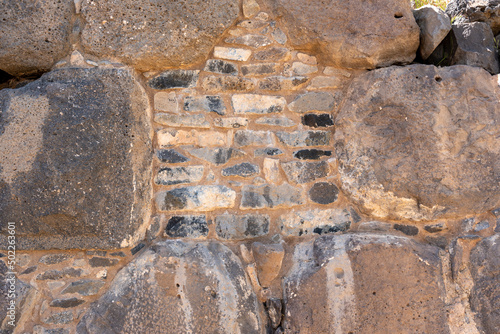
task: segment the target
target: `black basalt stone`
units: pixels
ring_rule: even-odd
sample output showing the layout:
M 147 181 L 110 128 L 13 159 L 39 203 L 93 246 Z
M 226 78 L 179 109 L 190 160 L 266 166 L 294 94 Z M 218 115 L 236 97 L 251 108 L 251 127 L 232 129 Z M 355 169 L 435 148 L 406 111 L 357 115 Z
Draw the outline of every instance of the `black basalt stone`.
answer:
M 313 185 L 309 191 L 309 198 L 314 202 L 320 204 L 328 204 L 332 203 L 336 201 L 338 197 L 339 190 L 337 186 L 331 183 L 325 182 L 320 182 Z
M 208 228 L 206 217 L 204 214 L 199 216 L 175 216 L 170 218 L 165 229 L 165 233 L 170 237 L 178 238 L 179 237 L 203 237 L 207 236 L 209 231 Z
M 415 226 L 398 224 L 394 224 L 394 229 L 400 231 L 406 235 L 410 236 L 414 236 L 418 234 L 419 233 L 419 229 Z
M 306 150 L 301 150 L 294 152 L 294 157 L 303 160 L 318 160 L 323 156 L 331 156 L 332 152 L 331 151 L 327 151 L 314 149 L 304 149 Z
M 303 116 L 302 117 L 302 123 L 307 126 L 316 128 L 321 127 L 326 127 L 333 126 L 334 122 L 332 116 L 329 114 L 314 114 L 310 113 Z
M 259 167 L 256 165 L 246 162 L 244 163 L 239 164 L 229 167 L 228 167 L 222 170 L 222 175 L 225 176 L 234 176 L 249 177 L 255 175 L 259 173 Z
M 169 89 L 174 88 L 186 88 L 195 86 L 198 78 L 199 71 L 185 70 L 168 70 L 156 76 L 149 80 L 148 84 L 151 88 L 159 90 Z
M 180 163 L 189 161 L 190 159 L 172 149 L 161 149 L 156 151 L 156 155 L 158 159 L 162 162 L 169 163 Z
M 225 74 L 232 74 L 236 75 L 238 72 L 236 65 L 227 61 L 219 59 L 211 59 L 207 61 L 207 62 L 204 70 L 210 72 Z

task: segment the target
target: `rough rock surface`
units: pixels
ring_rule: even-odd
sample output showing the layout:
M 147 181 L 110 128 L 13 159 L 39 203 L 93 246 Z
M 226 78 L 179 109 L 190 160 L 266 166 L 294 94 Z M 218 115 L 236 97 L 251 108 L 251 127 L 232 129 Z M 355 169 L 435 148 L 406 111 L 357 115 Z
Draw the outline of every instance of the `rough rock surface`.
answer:
M 498 78 L 479 68 L 460 66 L 441 68 L 423 65 L 413 65 L 404 68 L 392 67 L 371 72 L 356 79 L 350 87 L 346 101 L 336 120 L 337 128 L 335 136 L 340 175 L 343 190 L 373 216 L 400 219 L 427 220 L 439 217 L 452 217 L 490 210 L 500 206 L 499 166 L 500 152 L 499 138 L 500 126 L 500 89 L 497 82 Z
M 477 312 L 482 328 L 485 333 L 496 333 L 500 332 L 500 260 L 499 256 L 500 252 L 500 233 L 483 240 L 472 250 L 470 258 L 471 262 L 471 273 L 474 281 L 474 285 L 471 296 L 471 304 L 473 311 Z
M 71 19 L 74 9 L 73 1 L 43 0 L 35 2 L 31 0 L 1 0 L 0 5 L 0 55 L 0 69 L 14 75 L 26 75 L 49 70 L 55 62 L 66 55 L 69 50 L 69 39 L 71 31 Z
M 407 333 L 409 328 L 414 333 L 449 333 L 444 302 L 444 287 L 437 247 L 420 244 L 408 239 L 400 237 L 361 234 L 357 235 L 325 236 L 318 238 L 313 242 L 298 245 L 294 254 L 294 266 L 284 283 L 285 306 L 284 331 L 289 333 Z
M 498 0 L 451 0 L 447 6 L 446 13 L 452 18 L 456 18 L 457 22 L 484 22 L 488 23 L 495 34 L 500 33 L 500 4 Z
M 112 56 L 142 71 L 163 69 L 168 67 L 200 63 L 204 61 L 220 36 L 238 17 L 239 9 L 238 3 L 232 0 L 210 0 L 201 2 L 194 0 L 171 1 L 165 0 L 154 1 L 140 0 L 119 0 L 106 1 L 84 0 L 81 7 L 82 18 L 87 22 L 81 34 L 82 44 L 86 51 L 97 56 Z
M 420 28 L 420 41 L 419 52 L 420 56 L 423 60 L 427 59 L 446 36 L 452 28 L 450 19 L 443 10 L 434 6 L 427 5 L 413 11 L 416 21 Z
M 143 91 L 129 71 L 120 69 L 71 69 L 56 70 L 21 88 L 13 90 L 0 90 L 0 213 L 3 225 L 9 221 L 17 223 L 16 233 L 20 236 L 16 247 L 25 249 L 48 248 L 112 248 L 127 247 L 137 231 L 142 225 L 148 210 L 152 154 L 147 114 L 148 102 Z M 6 244 L 3 234 L 0 240 Z
M 188 332 L 199 333 L 266 333 L 262 307 L 246 278 L 245 273 L 238 258 L 226 247 L 216 242 L 205 243 L 199 242 L 164 241 L 154 245 L 117 274 L 109 289 L 90 309 L 77 326 L 77 333 L 184 333 Z
M 267 0 L 276 8 L 276 12 L 282 15 L 281 22 L 288 31 L 289 40 L 295 48 L 307 50 L 315 50 L 324 63 L 338 67 L 355 68 L 373 68 L 391 65 L 397 63 L 408 63 L 414 60 L 419 43 L 419 35 L 420 31 L 413 17 L 409 2 L 404 0 L 390 0 L 366 2 L 353 1 L 307 2 L 300 0 Z

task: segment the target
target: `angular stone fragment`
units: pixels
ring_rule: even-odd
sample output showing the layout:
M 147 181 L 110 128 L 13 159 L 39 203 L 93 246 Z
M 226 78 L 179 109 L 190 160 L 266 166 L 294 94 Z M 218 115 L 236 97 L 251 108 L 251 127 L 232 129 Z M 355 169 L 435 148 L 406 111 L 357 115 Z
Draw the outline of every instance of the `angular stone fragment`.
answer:
M 305 77 L 300 76 L 294 77 L 287 77 L 275 76 L 273 77 L 266 78 L 259 82 L 259 88 L 265 90 L 275 91 L 288 90 L 295 90 L 301 87 L 305 83 L 309 80 Z
M 238 73 L 237 65 L 233 63 L 220 59 L 211 59 L 209 60 L 208 60 L 205 66 L 204 71 L 223 74 L 228 74 L 237 75 Z
M 307 126 L 316 128 L 319 127 L 326 127 L 333 126 L 334 122 L 332 116 L 329 114 L 314 114 L 310 113 L 305 115 L 301 117 L 302 121 L 302 125 L 303 124 Z
M 335 77 L 325 76 L 319 76 L 314 78 L 313 78 L 307 88 L 309 90 L 311 90 L 327 88 L 333 89 L 338 88 L 343 88 L 343 87 L 346 83 L 346 78 L 339 76 Z
M 168 130 L 164 129 L 157 132 L 157 140 L 160 147 L 163 148 L 179 145 L 188 145 L 211 146 L 222 146 L 227 144 L 227 137 L 222 133 L 214 131 L 197 131 L 193 130 L 189 131 L 179 130 Z
M 321 157 L 326 156 L 331 156 L 332 152 L 331 151 L 327 151 L 314 149 L 304 149 L 306 150 L 302 150 L 296 151 L 294 153 L 294 157 L 299 159 L 302 160 L 319 160 Z
M 222 165 L 226 163 L 231 159 L 235 158 L 239 158 L 245 156 L 245 152 L 236 149 L 230 148 L 196 148 L 189 150 L 189 153 L 199 158 L 216 165 Z
M 293 102 L 289 104 L 288 108 L 292 111 L 299 113 L 304 113 L 308 111 L 326 111 L 324 112 L 332 111 L 335 104 L 335 99 L 333 95 L 327 92 L 312 92 L 297 96 Z
M 330 144 L 330 140 L 331 136 L 329 132 L 323 131 L 305 131 L 285 132 L 276 132 L 276 136 L 278 137 L 279 141 L 283 143 L 288 146 L 295 147 L 320 146 L 325 146 Z
M 155 76 L 148 81 L 148 85 L 152 88 L 157 90 L 161 90 L 177 88 L 185 88 L 194 87 L 198 81 L 199 71 L 191 70 L 167 70 Z
M 303 211 L 292 211 L 279 217 L 278 223 L 282 232 L 285 236 L 298 236 L 314 234 L 318 234 L 320 235 L 329 233 L 342 232 L 349 230 L 352 220 L 350 213 L 347 209 L 328 209 L 324 210 L 318 209 Z
M 75 277 L 80 277 L 82 273 L 82 270 L 69 267 L 61 270 L 49 270 L 37 275 L 36 280 L 57 280 L 62 278 Z
M 224 186 L 209 185 L 207 186 L 193 186 L 175 189 L 158 193 L 156 197 L 156 202 L 158 210 L 163 211 L 211 211 L 218 208 L 229 208 L 234 206 L 236 197 L 236 192 L 233 190 Z
M 260 284 L 264 287 L 269 287 L 271 283 L 279 274 L 284 256 L 284 250 L 283 245 L 279 244 L 265 244 L 258 242 L 254 242 L 252 245 L 252 253 L 256 262 L 257 268 L 257 272 Z
M 274 156 L 284 154 L 282 153 L 284 152 L 277 148 L 272 148 L 266 147 L 268 148 L 259 148 L 255 149 L 254 154 L 255 157 L 260 156 Z
M 108 267 L 116 265 L 118 262 L 118 260 L 116 259 L 112 259 L 100 257 L 91 257 L 93 258 L 89 259 L 89 263 L 91 267 Z
M 495 43 L 494 36 L 488 24 L 481 22 L 475 22 L 471 23 L 454 24 L 452 28 L 457 43 L 456 50 L 452 58 L 451 63 L 453 65 L 457 65 L 461 64 L 465 65 L 481 67 L 493 74 L 499 74 L 499 59 L 497 50 L 495 48 Z
M 322 178 L 327 176 L 330 170 L 328 163 L 324 161 L 316 162 L 300 161 L 283 162 L 281 165 L 287 177 L 290 182 L 299 184 L 311 182 L 319 178 Z
M 234 143 L 238 146 L 242 147 L 243 146 L 248 146 L 253 145 L 260 146 L 258 145 L 266 146 L 272 144 L 272 140 L 271 133 L 266 131 L 237 130 L 234 136 Z
M 225 168 L 224 168 L 221 173 L 224 176 L 234 176 L 249 177 L 260 173 L 259 167 L 256 165 L 246 162 L 229 167 Z
M 280 175 L 280 162 L 278 159 L 264 158 L 263 167 L 265 178 L 267 182 L 275 184 L 279 184 L 282 179 Z
M 425 224 L 424 228 L 427 232 L 431 233 L 435 233 L 443 231 L 447 229 L 447 227 L 446 223 L 442 222 L 434 224 L 426 225 Z
M 217 46 L 214 50 L 214 57 L 219 58 L 238 61 L 247 61 L 249 58 L 252 52 L 250 50 L 244 49 L 235 48 L 221 47 Z
M 91 280 L 86 279 L 73 282 L 64 289 L 60 294 L 66 294 L 75 293 L 79 294 L 83 296 L 89 296 L 97 294 L 102 287 L 104 286 L 105 282 L 100 280 Z
M 271 33 L 272 37 L 280 44 L 284 45 L 287 42 L 288 38 L 286 34 L 279 28 L 275 28 Z
M 433 66 L 413 65 L 406 67 L 394 67 L 372 71 L 353 80 L 342 109 L 336 119 L 336 151 L 343 191 L 366 211 L 377 217 L 400 219 L 423 220 L 461 216 L 493 209 L 500 205 L 500 187 L 498 183 L 500 151 L 499 138 L 493 134 L 499 132 L 500 116 L 500 88 L 495 78 L 482 69 L 463 66 L 437 68 Z
M 81 299 L 80 299 L 73 297 L 74 298 L 62 299 L 54 299 L 50 304 L 51 307 L 66 308 L 72 308 L 80 305 L 84 303 L 86 301 Z
M 220 115 L 224 115 L 226 112 L 226 107 L 223 100 L 221 96 L 212 96 L 206 95 L 208 96 L 189 96 L 184 99 L 183 109 L 186 111 L 190 111 L 194 112 L 199 111 L 210 112 L 214 112 Z
M 500 254 L 500 234 L 496 234 L 480 241 L 472 251 L 470 256 L 471 272 L 474 283 L 470 298 L 472 311 L 476 312 L 476 317 L 481 328 L 484 333 L 496 333 L 500 331 L 500 260 L 498 254 Z
M 247 127 L 248 123 L 248 119 L 247 118 L 239 117 L 229 117 L 225 118 L 218 118 L 214 119 L 214 124 L 216 127 L 227 128 L 233 128 Z
M 49 316 L 42 320 L 44 323 L 49 324 L 59 324 L 59 325 L 63 324 L 67 324 L 73 321 L 74 317 L 73 318 L 73 313 L 69 311 L 63 311 L 65 312 L 61 312 L 53 314 Z
M 112 68 L 65 68 L 50 72 L 19 89 L 5 89 L 0 91 L 0 166 L 0 203 L 1 230 L 6 231 L 6 222 L 16 222 L 17 249 L 123 248 L 130 238 L 140 237 L 136 234 L 146 217 L 151 171 L 150 163 L 152 158 L 147 96 L 129 70 Z M 0 242 L 6 242 L 6 236 L 1 234 Z
M 253 79 L 231 76 L 208 76 L 204 78 L 201 86 L 205 91 L 210 92 L 217 93 L 229 91 L 238 92 L 244 92 L 253 90 L 255 87 L 254 81 L 251 80 Z
M 266 334 L 266 320 L 261 302 L 257 298 L 249 282 L 239 259 L 228 247 L 216 242 L 183 242 L 179 240 L 168 240 L 153 245 L 117 274 L 109 290 L 94 303 L 83 317 L 77 327 L 76 333 L 182 333 L 188 331 L 195 333 L 247 333 Z
M 498 6 L 498 1 L 494 0 L 475 1 L 467 0 L 451 0 L 446 7 L 446 12 L 450 18 L 455 18 L 455 23 L 474 22 L 485 22 L 488 24 L 495 35 L 500 33 L 500 6 Z
M 291 73 L 294 75 L 299 76 L 303 76 L 315 73 L 318 71 L 318 66 L 314 65 L 305 64 L 301 62 L 294 62 L 292 65 L 291 69 Z
M 282 185 L 276 186 L 266 184 L 261 186 L 248 185 L 243 187 L 240 209 L 252 209 L 275 208 L 289 208 L 298 205 L 302 205 L 304 201 L 302 192 L 300 188 L 295 188 L 285 182 Z
M 264 50 L 258 51 L 254 53 L 253 59 L 260 61 L 284 61 L 288 60 L 291 56 L 289 49 L 282 47 L 271 47 Z
M 396 224 L 394 224 L 393 228 L 396 230 L 400 231 L 406 235 L 413 236 L 417 235 L 419 231 L 418 227 L 410 225 Z
M 279 113 L 283 111 L 286 105 L 286 101 L 284 97 L 252 94 L 236 94 L 232 96 L 232 103 L 235 114 L 247 114 L 249 113 L 258 114 Z
M 158 159 L 160 162 L 169 163 L 180 163 L 189 161 L 190 159 L 181 154 L 175 150 L 171 149 L 158 149 L 160 150 L 156 150 L 156 155 Z
M 154 106 L 155 110 L 161 111 L 165 111 L 177 113 L 179 109 L 178 99 L 176 93 L 174 92 L 157 92 L 154 96 Z
M 235 44 L 237 44 L 249 46 L 255 48 L 263 47 L 272 44 L 272 41 L 267 37 L 263 35 L 251 34 L 247 34 L 249 35 L 245 35 L 237 37 L 232 37 L 225 39 L 226 43 Z
M 165 113 L 156 113 L 154 117 L 154 122 L 164 125 L 174 127 L 185 127 L 206 128 L 210 128 L 210 123 L 206 119 L 204 115 L 200 114 L 188 115 L 190 114 L 184 115 L 173 114 Z
M 73 256 L 68 254 L 61 253 L 59 254 L 50 254 L 44 255 L 40 258 L 38 262 L 41 263 L 50 265 L 60 263 L 72 258 L 73 258 Z
M 260 76 L 276 74 L 279 72 L 279 65 L 275 63 L 264 63 L 260 64 L 256 64 L 244 65 L 241 67 L 241 71 L 243 75 L 248 76 Z
M 147 0 L 115 0 L 100 2 L 85 0 L 81 6 L 81 12 L 82 18 L 85 23 L 81 35 L 81 41 L 85 51 L 102 58 L 116 58 L 142 71 L 150 71 L 196 64 L 204 60 L 226 29 L 233 24 L 239 14 L 239 5 L 229 0 L 212 0 L 204 1 L 188 0 L 180 2 L 160 0 L 152 2 Z
M 367 3 L 354 1 L 341 3 L 337 1 L 327 3 L 319 2 L 312 3 L 299 0 L 268 0 L 275 6 L 273 11 L 281 13 L 280 23 L 287 29 L 290 44 L 299 50 L 313 50 L 321 59 L 323 63 L 342 68 L 373 68 L 387 66 L 397 63 L 408 63 L 414 60 L 419 43 L 419 30 L 411 11 L 410 2 L 403 0 L 375 1 Z
M 418 52 L 423 61 L 427 59 L 446 36 L 452 28 L 451 25 L 450 19 L 443 10 L 437 7 L 429 5 L 427 5 L 412 11 L 420 30 L 420 44 Z
M 202 179 L 204 172 L 204 166 L 186 166 L 184 167 L 165 167 L 160 169 L 155 179 L 155 183 L 161 185 L 170 185 L 190 183 L 198 182 Z
M 29 0 L 2 1 L 2 10 L 0 14 L 0 58 L 0 69 L 14 76 L 26 75 L 46 72 L 59 60 L 68 54 L 70 46 L 69 42 L 72 27 L 73 1 L 44 0 L 42 4 Z
M 258 119 L 254 122 L 257 124 L 273 126 L 286 127 L 290 127 L 296 125 L 294 121 L 293 122 L 290 118 L 284 117 L 263 117 Z
M 319 204 L 330 204 L 336 201 L 338 197 L 339 191 L 338 187 L 335 184 L 327 182 L 319 182 L 314 184 L 311 188 L 308 193 L 311 200 L 312 201 Z
M 183 237 L 196 238 L 205 237 L 208 235 L 209 231 L 207 223 L 206 216 L 202 215 L 198 216 L 189 215 L 187 216 L 175 216 L 170 218 L 165 229 L 165 234 L 171 237 L 176 238 Z
M 323 236 L 310 243 L 302 243 L 296 247 L 294 255 L 294 265 L 290 274 L 284 279 L 285 313 L 282 325 L 286 333 L 405 333 L 409 328 L 416 333 L 450 333 L 447 321 L 446 297 L 439 254 L 439 248 L 418 243 L 403 237 L 368 234 L 352 235 L 341 235 Z
M 258 237 L 267 235 L 269 229 L 270 219 L 268 215 L 248 214 L 244 215 L 223 214 L 225 215 L 220 215 L 215 218 L 216 229 L 217 237 L 228 240 L 240 240 Z

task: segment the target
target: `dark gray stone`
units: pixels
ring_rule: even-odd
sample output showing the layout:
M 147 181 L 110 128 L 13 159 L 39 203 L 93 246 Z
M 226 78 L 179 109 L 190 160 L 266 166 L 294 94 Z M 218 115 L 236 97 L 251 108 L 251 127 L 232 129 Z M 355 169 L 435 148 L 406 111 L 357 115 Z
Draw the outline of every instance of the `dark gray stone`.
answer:
M 394 229 L 399 231 L 405 234 L 405 235 L 414 236 L 418 234 L 419 232 L 419 231 L 418 227 L 410 225 L 396 224 L 393 225 Z
M 282 300 L 277 298 L 271 298 L 267 300 L 266 299 L 265 306 L 266 308 L 270 319 L 272 328 L 275 329 L 280 325 L 282 317 Z
M 37 275 L 36 280 L 58 280 L 63 278 L 76 277 L 80 277 L 83 272 L 82 269 L 69 268 L 65 268 L 61 270 L 49 270 L 43 273 Z
M 68 254 L 64 254 L 62 253 L 60 254 L 49 254 L 42 256 L 39 260 L 40 263 L 48 264 L 48 265 L 60 263 L 72 258 L 73 258 L 73 256 Z
M 86 300 L 79 299 L 75 297 L 71 297 L 73 298 L 63 299 L 54 299 L 50 304 L 51 307 L 66 308 L 72 308 L 80 305 L 86 302 L 84 301 Z
M 294 153 L 294 157 L 299 159 L 302 160 L 318 160 L 322 157 L 326 156 L 330 156 L 332 155 L 332 151 L 328 151 L 315 149 L 306 149 L 308 150 L 303 150 L 295 151 Z
M 184 103 L 183 107 L 185 111 L 195 111 L 214 112 L 220 115 L 226 115 L 226 107 L 223 100 L 221 96 L 212 96 L 208 95 L 206 96 L 189 96 L 184 99 Z
M 282 207 L 291 207 L 304 204 L 304 200 L 302 192 L 299 188 L 295 188 L 286 183 L 278 186 L 264 185 L 260 186 L 248 185 L 243 187 L 240 209 L 249 209 L 251 208 L 256 209 Z
M 336 201 L 338 197 L 339 191 L 338 187 L 335 184 L 327 182 L 320 182 L 314 184 L 309 191 L 309 198 L 314 202 L 320 204 L 328 204 L 332 203 Z
M 290 90 L 298 89 L 302 85 L 308 81 L 307 77 L 300 76 L 290 77 L 275 76 L 269 77 L 264 79 L 260 81 L 259 86 L 260 89 L 273 91 Z
M 259 166 L 246 162 L 229 167 L 225 168 L 222 171 L 222 175 L 225 176 L 234 176 L 249 177 L 260 173 Z
M 176 88 L 182 88 L 195 87 L 198 80 L 199 71 L 189 70 L 167 70 L 158 75 L 155 76 L 148 81 L 148 85 L 152 88 L 158 90 L 162 90 Z
M 100 280 L 92 280 L 84 279 L 77 281 L 73 282 L 64 289 L 60 294 L 66 294 L 75 293 L 79 294 L 83 296 L 89 296 L 97 294 L 102 287 L 104 286 L 105 282 Z
M 208 76 L 203 79 L 201 87 L 204 90 L 211 93 L 230 92 L 244 92 L 253 90 L 255 87 L 254 81 L 248 78 L 239 77 L 231 76 Z
M 330 171 L 329 164 L 324 161 L 317 162 L 301 161 L 290 161 L 292 162 L 280 163 L 289 181 L 295 183 L 301 184 L 311 182 L 317 179 L 326 177 Z
M 327 127 L 335 125 L 331 114 L 314 114 L 310 113 L 303 116 L 302 117 L 302 124 L 306 125 L 307 126 L 316 128 L 321 127 Z
M 38 267 L 36 266 L 30 266 L 20 273 L 20 275 L 26 275 L 36 271 Z
M 170 237 L 176 238 L 181 237 L 188 237 L 193 238 L 206 237 L 209 231 L 205 215 L 195 216 L 189 215 L 191 216 L 174 216 L 170 218 L 165 229 L 165 233 Z
M 48 329 L 38 325 L 35 325 L 33 328 L 33 334 L 70 334 L 70 333 L 69 329 L 65 328 Z
M 265 148 L 259 148 L 255 149 L 254 154 L 255 157 L 260 156 L 274 156 L 283 154 L 283 151 L 277 148 L 271 148 L 267 147 Z
M 50 70 L 54 63 L 68 54 L 70 47 L 71 21 L 74 9 L 73 1 L 44 0 L 37 2 L 29 0 L 5 0 L 1 2 L 0 21 L 0 61 L 0 69 L 16 76 L 44 72 Z
M 215 218 L 216 229 L 217 237 L 228 240 L 239 240 L 263 236 L 268 234 L 269 230 L 270 219 L 268 215 L 261 215 L 253 214 L 241 215 L 223 214 L 225 215 L 220 215 Z
M 478 321 L 484 333 L 489 334 L 500 333 L 500 234 L 495 235 L 481 240 L 472 251 L 470 256 L 471 272 L 474 282 L 474 286 L 471 292 L 471 308 L 476 313 Z
M 266 334 L 266 322 L 262 304 L 255 294 L 239 259 L 228 247 L 216 242 L 183 242 L 179 240 L 168 240 L 153 245 L 118 273 L 107 292 L 94 303 L 80 321 L 76 330 L 77 334 L 132 333 L 182 333 L 189 331 L 196 333 L 245 333 Z
M 156 155 L 158 159 L 162 162 L 169 163 L 180 163 L 189 161 L 190 159 L 181 154 L 175 150 L 173 149 L 159 149 L 161 150 L 156 150 Z
M 285 60 L 291 56 L 290 52 L 287 48 L 281 47 L 273 47 L 275 46 L 254 53 L 254 56 L 253 56 L 255 60 L 264 61 L 281 61 Z
M 59 324 L 59 325 L 63 324 L 67 324 L 73 321 L 74 317 L 73 318 L 73 313 L 70 311 L 66 311 L 62 312 L 53 314 L 46 318 L 42 320 L 44 323 L 49 324 Z
M 292 111 L 299 113 L 304 113 L 311 110 L 320 111 L 332 111 L 336 103 L 334 96 L 330 93 L 326 92 L 310 92 L 297 96 L 293 102 L 289 104 L 288 108 Z
M 165 167 L 160 169 L 155 179 L 155 183 L 161 185 L 172 185 L 190 183 L 197 182 L 201 180 L 203 176 L 204 172 L 204 166 L 184 166 L 182 167 Z
M 237 65 L 228 61 L 220 59 L 211 59 L 209 60 L 208 60 L 205 66 L 204 71 L 223 74 L 228 74 L 237 75 L 238 73 Z
M 280 132 L 276 132 L 276 136 L 278 137 L 279 141 L 288 146 L 295 147 L 321 146 L 326 146 L 330 144 L 331 134 L 326 131 L 307 131 L 285 132 Z
M 130 251 L 132 255 L 135 255 L 136 254 L 146 246 L 144 243 L 139 243 L 137 246 L 133 247 Z
M 149 103 L 142 89 L 128 69 L 94 68 L 90 69 L 68 68 L 52 71 L 24 87 L 13 90 L 5 89 L 0 91 L 1 129 L 0 144 L 0 214 L 3 223 L 16 222 L 17 249 L 122 248 L 144 221 L 149 201 L 152 154 L 148 116 L 146 112 Z M 0 242 L 6 244 L 5 234 L 0 234 Z
M 230 159 L 242 157 L 246 154 L 244 152 L 236 149 L 230 148 L 195 148 L 189 150 L 189 153 L 196 157 L 204 160 L 218 166 L 227 163 Z
M 108 267 L 116 265 L 118 262 L 118 260 L 116 259 L 112 259 L 100 257 L 92 257 L 89 261 L 90 266 L 93 267 Z
M 429 232 L 430 233 L 435 233 L 440 232 L 446 229 L 447 227 L 445 223 L 442 222 L 440 223 L 425 225 L 424 227 L 425 231 Z
M 466 22 L 486 22 L 490 27 L 494 34 L 500 33 L 500 8 L 498 0 L 473 1 L 471 0 L 451 0 L 446 7 L 446 12 L 450 18 L 455 18 L 455 22 L 459 23 Z
M 272 140 L 271 133 L 267 131 L 263 131 L 241 130 L 237 130 L 234 136 L 234 141 L 235 145 L 240 146 L 249 146 L 253 145 L 262 146 L 267 146 L 272 144 Z

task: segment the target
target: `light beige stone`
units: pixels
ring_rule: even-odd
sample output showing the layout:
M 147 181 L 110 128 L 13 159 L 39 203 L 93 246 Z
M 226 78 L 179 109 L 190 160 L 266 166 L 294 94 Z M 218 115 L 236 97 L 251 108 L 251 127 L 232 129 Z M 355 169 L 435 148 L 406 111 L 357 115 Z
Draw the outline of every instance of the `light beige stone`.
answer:
M 177 96 L 175 92 L 159 92 L 154 95 L 154 106 L 155 110 L 162 111 L 172 112 L 177 113 L 179 110 L 179 102 Z
M 280 174 L 280 161 L 277 159 L 268 158 L 264 158 L 263 167 L 265 178 L 268 183 L 279 184 L 281 183 L 282 179 L 282 178 Z
M 254 16 L 259 13 L 260 9 L 260 7 L 258 3 L 254 0 L 243 0 L 243 14 L 245 18 L 249 18 Z
M 260 242 L 254 242 L 252 245 L 252 251 L 257 267 L 257 273 L 259 280 L 262 287 L 269 287 L 273 281 L 273 280 L 277 278 L 281 268 L 285 252 L 283 246 L 280 244 L 264 244 Z
M 284 97 L 278 96 L 261 95 L 253 94 L 236 94 L 232 96 L 232 103 L 234 110 L 235 114 L 260 114 L 275 113 L 279 113 L 283 111 L 286 105 L 286 100 Z
M 179 114 L 161 113 L 157 113 L 154 117 L 154 121 L 160 124 L 175 127 L 185 127 L 206 128 L 210 128 L 210 123 L 208 122 L 203 114 L 195 114 L 193 115 L 189 114 L 177 115 Z
M 252 54 L 251 50 L 236 48 L 221 47 L 217 46 L 214 50 L 214 57 L 224 59 L 239 61 L 247 61 L 251 55 Z

